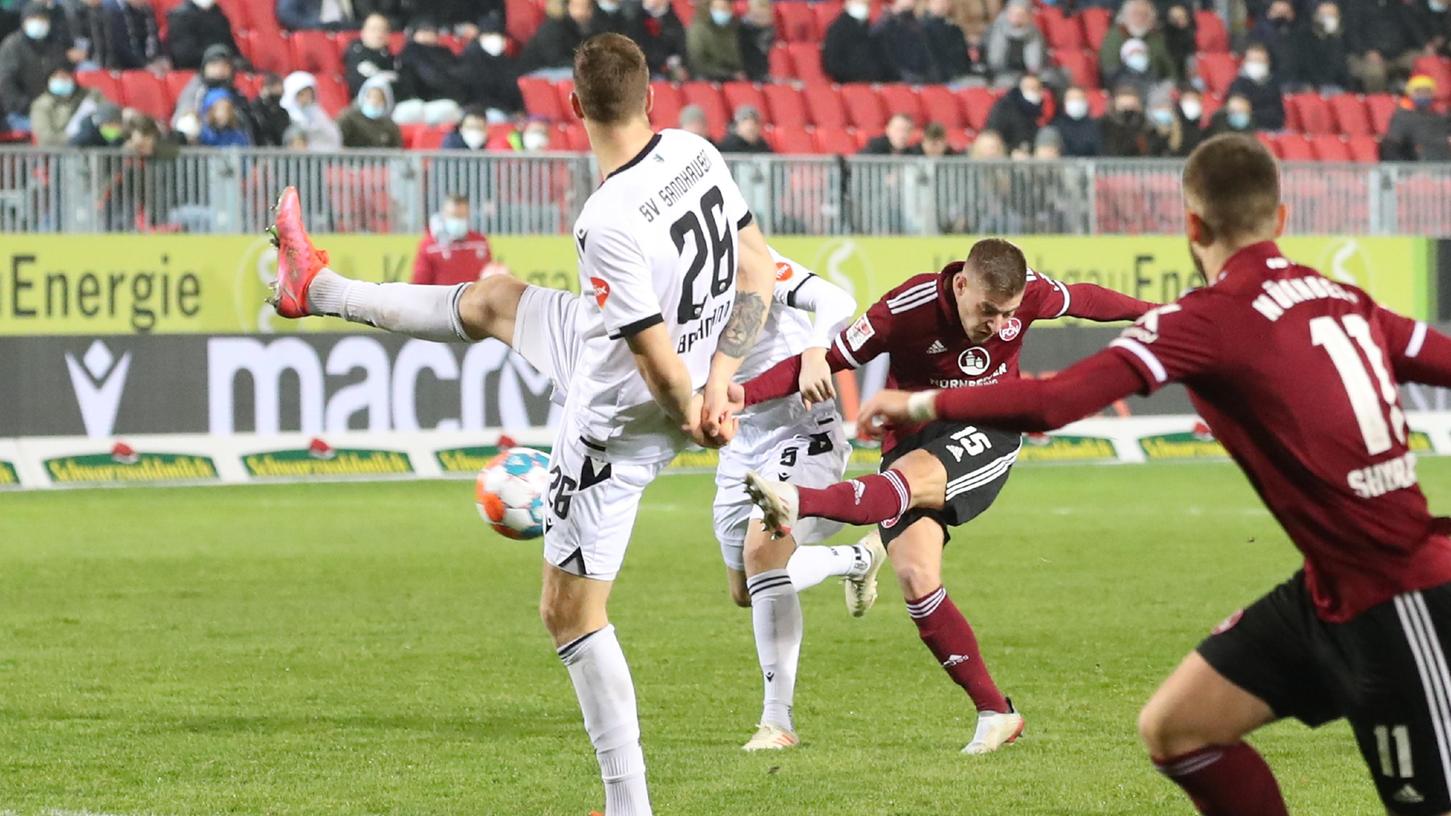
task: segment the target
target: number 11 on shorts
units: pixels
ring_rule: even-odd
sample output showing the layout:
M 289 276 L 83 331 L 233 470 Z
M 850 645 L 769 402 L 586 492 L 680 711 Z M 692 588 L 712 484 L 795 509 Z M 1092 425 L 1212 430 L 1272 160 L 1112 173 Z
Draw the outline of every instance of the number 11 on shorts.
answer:
M 1408 779 L 1414 777 L 1411 749 L 1411 741 L 1408 727 L 1404 725 L 1387 726 L 1379 724 L 1373 728 L 1382 777 Z

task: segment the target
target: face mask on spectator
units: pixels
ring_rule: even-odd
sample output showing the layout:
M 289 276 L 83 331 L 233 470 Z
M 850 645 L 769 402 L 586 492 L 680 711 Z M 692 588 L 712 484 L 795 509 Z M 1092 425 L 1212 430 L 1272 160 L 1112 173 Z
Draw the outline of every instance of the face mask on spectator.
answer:
M 1198 122 L 1203 114 L 1202 103 L 1196 99 L 1187 99 L 1180 102 L 1180 108 L 1184 116 L 1188 119 L 1194 122 Z
M 203 10 L 209 10 L 214 6 L 215 0 L 192 0 L 193 3 L 199 8 Z
M 75 90 L 75 84 L 73 80 L 69 79 L 65 79 L 53 78 L 48 81 L 47 88 L 50 93 L 59 97 L 69 97 Z
M 442 220 L 443 231 L 450 239 L 458 239 L 467 235 L 468 231 L 468 223 L 466 219 L 446 216 Z
M 1137 51 L 1128 55 L 1124 61 L 1127 66 L 1130 70 L 1139 73 L 1147 72 L 1150 64 L 1150 60 L 1149 55 L 1145 52 Z
M 1042 91 L 1020 91 L 1025 101 L 1032 105 L 1039 105 L 1043 99 Z
M 712 9 L 710 13 L 712 21 L 718 26 L 725 26 L 732 20 L 732 13 L 728 10 Z
M 381 118 L 384 114 L 384 110 L 383 106 L 370 102 L 363 102 L 360 106 L 361 113 L 367 118 L 376 120 Z
M 506 41 L 502 35 L 493 33 L 483 35 L 480 39 L 481 48 L 489 55 L 493 57 L 497 57 L 504 53 Z
M 618 11 L 620 7 L 619 3 L 612 0 L 600 0 L 597 3 L 599 9 L 605 13 L 612 14 Z
M 1269 74 L 1269 68 L 1268 63 L 1257 60 L 1245 62 L 1243 69 L 1245 76 L 1256 82 L 1262 82 L 1268 78 Z
M 469 149 L 477 150 L 485 143 L 487 135 L 486 132 L 475 128 L 469 128 L 460 131 L 460 135 L 462 140 Z
M 1138 38 L 1142 38 L 1150 32 L 1150 27 L 1126 23 L 1125 28 L 1132 37 Z
M 1412 97 L 1412 105 L 1418 110 L 1426 110 L 1430 108 L 1434 100 L 1432 96 L 1422 96 L 1418 95 Z
M 1240 111 L 1230 111 L 1227 115 L 1227 122 L 1232 129 L 1239 130 L 1243 130 L 1248 128 L 1250 124 L 1250 114 Z
M 868 3 L 848 3 L 845 7 L 845 12 L 855 19 L 864 22 L 869 18 L 870 10 Z
M 122 132 L 122 126 L 115 124 L 107 124 L 99 126 L 98 130 L 102 137 L 108 142 L 113 143 L 120 139 Z
M 1428 5 L 1431 11 L 1439 14 L 1445 12 L 1449 6 L 1445 3 L 1433 0 L 1429 0 Z
M 1165 108 L 1155 108 L 1150 110 L 1149 116 L 1155 125 L 1162 127 L 1169 127 L 1174 122 L 1175 116 L 1172 110 Z
M 523 136 L 523 145 L 525 150 L 529 152 L 535 152 L 545 150 L 548 146 L 549 138 L 547 134 L 537 131 L 528 131 Z
M 1079 120 L 1083 119 L 1088 114 L 1089 108 L 1088 100 L 1080 99 L 1072 99 L 1065 101 L 1064 106 L 1065 113 L 1070 119 Z
M 48 21 L 38 18 L 32 18 L 24 21 L 23 26 L 23 30 L 26 36 L 33 40 L 44 40 L 48 35 L 50 31 L 50 25 Z

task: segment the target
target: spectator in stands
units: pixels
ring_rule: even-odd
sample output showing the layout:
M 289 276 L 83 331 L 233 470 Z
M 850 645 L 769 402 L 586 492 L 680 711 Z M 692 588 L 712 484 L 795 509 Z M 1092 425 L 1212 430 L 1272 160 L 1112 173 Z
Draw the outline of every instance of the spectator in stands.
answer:
M 484 18 L 493 15 L 501 20 L 505 19 L 505 0 L 401 0 L 400 4 L 414 20 L 422 16 L 432 20 L 442 29 L 468 40 L 476 38 L 481 30 L 479 25 Z M 352 0 L 355 6 L 365 0 Z
M 1175 67 L 1164 32 L 1158 26 L 1156 9 L 1150 0 L 1126 0 L 1119 12 L 1116 25 L 1108 31 L 1101 45 L 1099 56 L 1101 77 L 1110 78 L 1118 75 L 1124 61 L 1124 44 L 1130 40 L 1142 40 L 1146 47 L 1146 53 L 1142 61 L 1137 56 L 1132 67 L 1136 72 L 1150 76 L 1154 82 L 1171 81 L 1177 84 L 1183 82 L 1182 66 Z
M 1202 96 L 1198 90 L 1188 87 L 1181 92 L 1177 107 L 1179 116 L 1187 138 L 1192 140 L 1190 151 L 1205 139 L 1205 128 L 1203 122 L 1204 109 Z
M 1099 120 L 1091 116 L 1087 92 L 1081 87 L 1073 86 L 1064 91 L 1062 108 L 1051 124 L 1061 136 L 1064 154 L 1073 157 L 1091 157 L 1099 155 L 1102 150 L 1102 134 Z
M 1291 89 L 1309 89 L 1328 94 L 1338 93 L 1351 87 L 1353 80 L 1350 70 L 1347 44 L 1339 6 L 1331 0 L 1322 0 L 1315 8 L 1314 18 L 1311 24 L 1298 26 L 1292 35 L 1291 47 L 1290 72 L 1285 76 Z
M 1042 34 L 1036 25 L 1027 0 L 1009 0 L 987 33 L 986 48 L 988 65 L 994 87 L 1012 87 L 1025 73 L 1040 74 L 1045 66 L 1046 45 Z
M 870 7 L 867 0 L 849 0 L 827 30 L 822 46 L 822 65 L 827 77 L 838 83 L 892 81 L 895 77 L 870 29 Z
M 329 31 L 354 30 L 358 28 L 357 20 L 353 16 L 353 5 L 345 0 L 277 0 L 276 15 L 278 23 L 284 28 L 290 30 L 322 30 Z
M 593 32 L 594 0 L 548 0 L 546 7 L 547 18 L 526 45 L 520 58 L 524 71 L 555 79 L 567 79 L 572 73 L 573 52 Z
M 1137 88 L 1131 85 L 1116 87 L 1109 114 L 1101 122 L 1103 137 L 1103 155 L 1114 157 L 1141 157 L 1148 153 L 1148 125 L 1143 109 L 1143 101 Z
M 593 34 L 608 33 L 616 33 L 628 36 L 630 28 L 630 20 L 623 9 L 619 0 L 596 0 L 593 30 Z
M 1181 82 L 1192 76 L 1192 63 L 1197 51 L 1197 24 L 1189 6 L 1182 2 L 1173 2 L 1162 12 L 1166 23 L 1163 29 L 1167 51 L 1175 68 L 1175 74 Z
M 1004 0 L 955 0 L 952 16 L 960 27 L 969 45 L 975 49 L 983 46 L 989 28 L 1001 12 Z
M 669 0 L 644 0 L 638 13 L 630 21 L 629 36 L 641 47 L 653 77 L 674 81 L 682 81 L 689 78 L 685 70 L 686 44 L 686 35 L 684 26 L 674 11 Z
M 1345 22 L 1350 54 L 1349 63 L 1350 71 L 1357 79 L 1366 93 L 1381 93 L 1389 87 L 1391 79 L 1407 76 L 1411 71 L 1422 42 L 1409 6 L 1402 0 L 1356 0 L 1346 6 L 1347 18 Z
M 916 10 L 917 0 L 893 0 L 890 10 L 883 15 L 876 25 L 875 34 L 891 67 L 899 81 L 918 84 L 943 82 L 943 76 L 933 57 L 926 35 L 925 27 Z
M 81 148 L 113 148 L 121 145 L 125 137 L 122 108 L 108 101 L 99 102 L 91 114 L 80 119 L 75 133 L 69 139 L 69 146 Z
M 431 125 L 457 122 L 461 115 L 460 101 L 465 90 L 459 76 L 458 59 L 450 49 L 440 43 L 437 25 L 428 19 L 416 19 L 411 23 L 409 40 L 399 55 L 398 92 L 405 97 L 393 112 L 394 120 L 401 124 L 425 123 Z
M 215 88 L 224 88 L 230 91 L 242 120 L 250 123 L 250 113 L 243 101 L 243 96 L 235 87 L 235 71 L 232 54 L 226 46 L 215 45 L 208 48 L 204 54 L 201 71 L 184 86 L 177 99 L 171 123 L 172 129 L 184 132 L 194 141 L 200 130 L 200 106 L 207 92 Z
M 356 95 L 364 81 L 382 73 L 397 74 L 397 58 L 389 51 L 390 22 L 383 14 L 372 14 L 364 20 L 360 33 L 360 37 L 349 45 L 344 55 L 345 79 L 350 94 Z
M 1230 95 L 1239 94 L 1249 99 L 1253 108 L 1255 122 L 1260 129 L 1275 131 L 1283 129 L 1285 121 L 1284 104 L 1280 85 L 1271 68 L 1269 51 L 1263 44 L 1255 43 L 1246 48 L 1239 76 L 1231 85 L 1228 91 Z
M 860 152 L 861 155 L 909 155 L 912 147 L 911 140 L 914 123 L 910 116 L 899 113 L 893 115 L 889 120 L 882 135 L 872 138 Z
M 403 144 L 401 130 L 391 117 L 394 105 L 391 83 L 385 78 L 375 77 L 364 83 L 353 103 L 344 110 L 337 121 L 343 146 L 349 148 L 401 148 Z
M 66 15 L 68 27 L 74 38 L 74 44 L 81 54 L 78 70 L 94 70 L 110 64 L 112 60 L 110 53 L 112 45 L 111 23 L 112 19 L 102 0 L 65 0 L 63 7 Z
M 308 149 L 317 152 L 335 151 L 343 146 L 343 138 L 340 126 L 331 119 L 318 100 L 315 79 L 312 74 L 300 71 L 289 74 L 283 82 L 282 107 L 287 111 L 292 127 L 299 128 L 305 137 Z M 379 83 L 387 84 L 389 78 L 381 75 L 374 78 Z
M 924 33 L 933 62 L 937 65 L 944 82 L 954 85 L 965 84 L 981 75 L 985 70 L 985 66 L 974 65 L 967 41 L 962 29 L 952 17 L 952 0 L 928 0 L 923 23 Z
M 1451 122 L 1446 115 L 1437 113 L 1434 108 L 1436 85 L 1434 79 L 1426 75 L 1415 75 L 1408 82 L 1406 88 L 1407 95 L 1391 118 L 1387 132 L 1380 144 L 1380 158 L 1386 161 L 1451 161 Z
M 1226 133 L 1253 133 L 1257 128 L 1254 119 L 1252 102 L 1242 95 L 1231 94 L 1223 106 L 1212 118 L 1205 137 L 1210 137 Z
M 185 0 L 167 14 L 167 46 L 172 64 L 176 69 L 191 70 L 199 69 L 205 50 L 214 45 L 226 46 L 231 53 L 239 53 L 228 19 L 216 5 L 216 0 Z
M 969 157 L 978 160 L 1001 160 L 1007 158 L 1007 152 L 1001 136 L 991 129 L 984 129 L 975 138 L 969 150 Z
M 1425 51 L 1444 57 L 1451 57 L 1451 3 L 1446 0 L 1417 0 L 1414 5 L 1414 14 L 1417 20 L 1417 29 L 1422 32 Z
M 1030 151 L 1039 127 L 1039 121 L 1043 114 L 1044 89 L 1041 80 L 1032 74 L 1021 75 L 1016 86 L 995 103 L 991 109 L 985 126 L 998 133 L 1010 153 L 1020 150 Z
M 764 138 L 760 112 L 752 105 L 741 105 L 734 113 L 732 130 L 718 146 L 721 153 L 769 153 L 774 152 Z
M 46 90 L 33 101 L 29 111 L 29 117 L 34 144 L 43 147 L 62 147 L 67 145 L 70 133 L 74 133 L 80 119 L 89 114 L 103 99 L 98 92 L 81 88 L 76 84 L 73 70 L 67 60 L 54 64 L 47 78 Z M 74 120 L 76 127 L 71 126 Z
M 1118 87 L 1124 85 L 1133 85 L 1141 96 L 1145 96 L 1156 87 L 1170 84 L 1161 77 L 1152 72 L 1152 64 L 1147 44 L 1142 40 L 1134 38 L 1125 40 L 1120 50 L 1121 56 L 1119 71 L 1106 77 L 1108 87 Z
M 503 122 L 524 111 L 524 103 L 518 84 L 520 73 L 518 60 L 506 54 L 507 41 L 502 20 L 493 14 L 480 21 L 480 34 L 465 49 L 459 59 L 457 71 L 458 84 L 465 90 L 467 104 L 485 110 L 491 122 Z
M 281 146 L 288 150 L 296 152 L 306 152 L 310 150 L 306 131 L 302 128 L 296 125 L 291 125 L 284 133 Z
M 282 103 L 286 89 L 283 80 L 274 73 L 267 73 L 264 77 L 257 96 L 251 103 L 249 107 L 254 130 L 253 137 L 254 143 L 260 146 L 285 146 L 285 133 L 292 125 L 291 116 Z
M 488 141 L 488 119 L 484 110 L 477 108 L 469 108 L 464 111 L 463 116 L 457 128 L 446 136 L 441 145 L 441 149 L 450 150 L 468 150 L 477 151 L 485 149 Z
M 531 153 L 548 151 L 551 147 L 551 126 L 549 122 L 540 118 L 531 118 L 520 133 L 517 142 L 511 139 L 511 144 L 516 151 Z
M 746 13 L 740 24 L 740 47 L 744 70 L 751 81 L 761 82 L 769 80 L 769 54 L 776 40 L 776 33 L 772 0 L 749 0 Z M 650 0 L 650 2 L 663 3 L 667 0 Z
M 1146 156 L 1161 158 L 1185 157 L 1192 150 L 1191 137 L 1186 131 L 1185 124 L 1169 89 L 1158 89 L 1148 99 Z
M 1293 44 L 1298 27 L 1295 6 L 1288 0 L 1273 0 L 1264 16 L 1256 21 L 1250 33 L 1250 41 L 1265 46 L 1278 76 L 1283 79 L 1296 75 L 1298 69 L 1294 62 L 1295 56 Z
M 229 90 L 217 88 L 208 92 L 203 100 L 201 111 L 202 125 L 198 139 L 198 145 L 210 147 L 228 147 L 249 146 L 253 143 L 250 135 L 237 118 L 235 105 Z
M 678 128 L 709 140 L 710 138 L 707 116 L 700 106 L 692 104 L 682 108 L 679 115 Z
M 430 215 L 428 230 L 420 243 L 416 252 L 411 282 L 415 284 L 436 285 L 456 285 L 479 280 L 493 263 L 489 240 L 481 233 L 472 228 L 470 204 L 466 196 L 451 193 L 446 198 L 439 212 Z
M 693 20 L 687 31 L 687 57 L 690 73 L 697 79 L 715 81 L 741 80 L 745 78 L 744 65 L 740 48 L 740 26 L 734 15 L 731 0 L 709 0 L 699 3 Z
M 68 59 L 66 46 L 50 37 L 51 25 L 49 13 L 42 4 L 32 3 L 26 7 L 22 15 L 21 29 L 11 33 L 0 44 L 0 109 L 10 130 L 26 132 L 30 131 L 29 116 L 32 103 L 45 91 L 52 67 Z
M 163 50 L 158 23 L 149 0 L 114 0 L 107 7 L 108 29 L 111 39 L 108 62 L 103 63 L 104 67 L 113 70 L 128 70 L 145 68 L 156 71 L 163 71 L 169 69 L 170 63 Z
M 958 151 L 952 148 L 948 141 L 945 127 L 937 122 L 930 122 L 924 127 L 921 141 L 907 150 L 906 153 L 912 155 L 919 155 L 934 158 L 958 155 Z
M 1057 160 L 1063 157 L 1064 142 L 1060 133 L 1053 126 L 1047 126 L 1039 130 L 1034 140 L 1032 158 L 1040 160 Z

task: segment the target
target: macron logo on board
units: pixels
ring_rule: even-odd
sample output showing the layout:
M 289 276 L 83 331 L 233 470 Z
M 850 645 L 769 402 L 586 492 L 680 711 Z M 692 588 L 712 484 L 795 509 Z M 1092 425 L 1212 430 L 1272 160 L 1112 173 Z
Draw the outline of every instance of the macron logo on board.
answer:
M 104 437 L 112 435 L 131 360 L 131 352 L 125 352 L 118 361 L 101 340 L 94 340 L 80 360 L 67 351 L 65 359 L 86 432 L 89 437 Z

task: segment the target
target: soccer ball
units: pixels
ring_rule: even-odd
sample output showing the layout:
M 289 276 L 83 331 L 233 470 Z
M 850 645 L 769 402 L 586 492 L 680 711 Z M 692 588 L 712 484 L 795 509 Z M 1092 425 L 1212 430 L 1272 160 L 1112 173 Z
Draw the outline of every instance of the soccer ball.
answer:
M 544 497 L 548 483 L 548 455 L 539 451 L 522 447 L 513 447 L 495 457 L 481 470 L 476 479 L 476 504 L 481 518 L 500 534 L 511 539 L 532 539 L 543 535 Z

